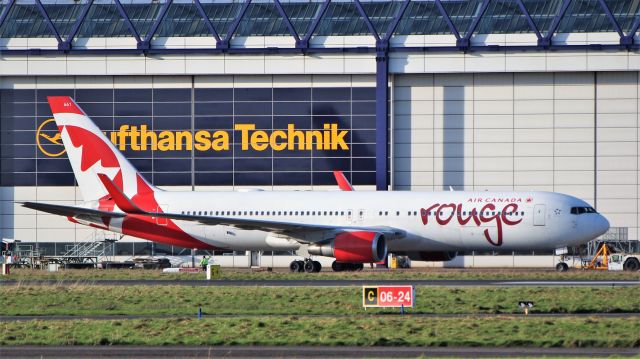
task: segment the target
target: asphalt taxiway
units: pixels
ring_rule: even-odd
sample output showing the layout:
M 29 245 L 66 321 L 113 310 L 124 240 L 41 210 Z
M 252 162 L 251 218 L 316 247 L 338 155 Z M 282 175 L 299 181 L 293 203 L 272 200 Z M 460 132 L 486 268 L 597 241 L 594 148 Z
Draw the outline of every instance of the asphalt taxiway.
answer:
M 463 348 L 451 347 L 339 347 L 317 346 L 166 346 L 159 347 L 149 346 L 8 346 L 0 348 L 0 357 L 21 358 L 75 358 L 98 357 L 141 358 L 180 358 L 189 357 L 198 358 L 202 357 L 211 358 L 219 357 L 238 358 L 327 358 L 414 357 L 464 357 L 468 358 L 483 357 L 512 357 L 563 356 L 580 357 L 636 356 L 640 354 L 640 348 L 534 348 L 524 347 L 520 348 L 472 347 Z
M 309 279 L 307 280 L 183 280 L 32 280 L 15 281 L 11 280 L 0 281 L 0 285 L 75 285 L 80 284 L 110 286 L 130 286 L 134 285 L 157 286 L 161 285 L 196 286 L 238 286 L 291 287 L 341 287 L 371 285 L 405 285 L 459 287 L 524 287 L 528 286 L 537 287 L 562 287 L 566 286 L 583 287 L 605 287 L 628 286 L 640 286 L 640 280 L 379 280 L 375 279 L 371 280 L 337 280 Z

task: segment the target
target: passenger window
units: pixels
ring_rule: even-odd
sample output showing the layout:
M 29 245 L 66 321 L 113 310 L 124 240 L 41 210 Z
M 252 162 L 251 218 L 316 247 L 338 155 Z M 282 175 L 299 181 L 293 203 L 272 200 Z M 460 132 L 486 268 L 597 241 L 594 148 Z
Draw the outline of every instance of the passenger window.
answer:
M 411 211 L 408 211 L 408 216 L 411 216 Z
M 385 211 L 385 216 L 388 216 L 388 211 Z
M 400 214 L 399 210 L 398 212 L 397 210 L 396 215 L 399 216 Z

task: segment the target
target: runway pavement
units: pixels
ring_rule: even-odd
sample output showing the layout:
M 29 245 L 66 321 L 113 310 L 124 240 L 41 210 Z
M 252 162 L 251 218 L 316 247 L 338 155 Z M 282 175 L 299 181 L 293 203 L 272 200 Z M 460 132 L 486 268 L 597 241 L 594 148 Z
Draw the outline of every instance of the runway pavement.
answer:
M 640 354 L 640 348 L 506 348 L 484 347 L 462 348 L 440 347 L 338 347 L 316 346 L 204 346 L 164 346 L 160 347 L 146 346 L 10 346 L 0 348 L 0 357 L 15 358 L 78 358 L 95 357 L 142 358 L 180 358 L 189 357 L 198 358 L 202 357 L 255 358 L 336 358 L 391 357 L 395 358 L 402 357 L 507 357 L 565 356 L 580 357 L 636 356 Z
M 565 286 L 600 287 L 633 286 L 640 286 L 640 280 L 606 280 L 602 281 L 582 280 L 379 280 L 375 279 L 369 280 L 331 280 L 310 279 L 306 280 L 176 280 L 98 280 L 92 281 L 83 280 L 79 281 L 73 280 L 11 281 L 13 280 L 0 281 L 0 285 L 68 285 L 83 284 L 111 286 L 153 285 L 210 286 L 254 286 L 277 287 L 338 287 L 391 284 L 400 285 L 433 286 L 460 287 L 475 287 L 480 286 L 505 287 L 542 286 L 546 287 Z

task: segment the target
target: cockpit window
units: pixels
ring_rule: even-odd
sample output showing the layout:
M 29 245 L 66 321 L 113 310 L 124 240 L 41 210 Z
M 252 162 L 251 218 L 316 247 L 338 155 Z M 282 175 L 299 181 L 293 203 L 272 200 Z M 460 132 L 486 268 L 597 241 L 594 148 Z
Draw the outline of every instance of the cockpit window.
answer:
M 572 207 L 571 210 L 571 214 L 578 215 L 588 213 L 597 213 L 595 209 L 591 207 Z

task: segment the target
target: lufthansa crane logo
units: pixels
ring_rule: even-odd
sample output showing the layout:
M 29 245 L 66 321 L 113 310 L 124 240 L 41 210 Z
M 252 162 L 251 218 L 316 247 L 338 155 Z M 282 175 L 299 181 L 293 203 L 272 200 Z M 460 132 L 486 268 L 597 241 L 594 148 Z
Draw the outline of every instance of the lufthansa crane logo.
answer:
M 60 133 L 55 126 L 55 119 L 47 119 L 38 126 L 36 133 L 36 143 L 40 151 L 47 157 L 58 157 L 64 154 L 66 151 L 62 142 Z M 46 126 L 52 123 L 53 123 L 53 126 Z

